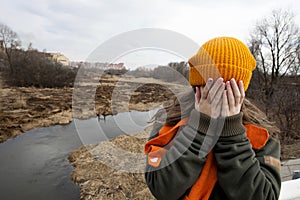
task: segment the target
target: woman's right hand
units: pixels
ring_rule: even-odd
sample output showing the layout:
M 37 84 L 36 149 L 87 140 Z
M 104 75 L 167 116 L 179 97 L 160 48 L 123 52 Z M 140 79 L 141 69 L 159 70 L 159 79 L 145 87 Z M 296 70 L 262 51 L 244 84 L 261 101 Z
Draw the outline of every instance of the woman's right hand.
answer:
M 215 83 L 213 83 L 213 79 L 209 78 L 207 81 L 205 86 L 200 88 L 196 86 L 195 101 L 195 108 L 197 111 L 207 115 L 213 118 L 217 118 L 219 117 L 221 113 L 222 103 L 222 96 L 225 89 L 225 83 L 223 82 L 223 78 L 218 78 Z

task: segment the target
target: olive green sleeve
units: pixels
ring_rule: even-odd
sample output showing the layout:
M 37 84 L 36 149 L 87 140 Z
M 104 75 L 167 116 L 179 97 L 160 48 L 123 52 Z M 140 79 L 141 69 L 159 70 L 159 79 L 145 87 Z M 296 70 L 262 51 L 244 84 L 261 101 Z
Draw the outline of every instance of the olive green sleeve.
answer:
M 163 157 L 160 164 L 157 168 L 150 166 L 147 161 L 146 167 L 145 178 L 148 186 L 153 195 L 158 199 L 166 199 L 170 200 L 174 199 L 178 199 L 184 195 L 194 183 L 197 179 L 201 171 L 206 159 L 204 153 L 203 156 L 199 156 L 201 145 L 204 139 L 204 135 L 198 131 L 199 122 L 202 115 L 194 109 L 190 115 L 190 119 L 187 125 L 178 132 L 176 136 L 173 140 L 173 145 L 169 148 L 167 153 Z M 150 139 L 156 136 L 159 129 L 154 130 L 150 138 Z
M 237 115 L 225 120 L 224 128 L 218 141 L 214 149 L 214 153 L 218 169 L 218 181 L 221 187 L 224 191 L 228 199 L 253 199 L 257 200 L 270 199 L 278 199 L 281 185 L 279 160 L 280 158 L 280 143 L 272 136 L 270 136 L 265 146 L 258 150 L 253 150 L 250 142 L 245 133 L 242 123 L 242 115 Z

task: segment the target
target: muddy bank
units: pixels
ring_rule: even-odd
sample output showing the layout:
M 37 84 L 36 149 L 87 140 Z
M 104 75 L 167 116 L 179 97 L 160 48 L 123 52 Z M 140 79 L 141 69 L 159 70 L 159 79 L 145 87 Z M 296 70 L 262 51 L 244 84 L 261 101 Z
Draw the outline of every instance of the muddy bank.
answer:
M 0 142 L 3 142 L 33 128 L 61 124 L 66 124 L 70 122 L 72 118 L 71 110 L 72 94 L 72 88 L 56 89 L 49 89 L 27 88 L 2 88 L 0 91 Z
M 74 101 L 73 88 L 63 88 L 59 89 L 51 88 L 7 88 L 9 87 L 0 88 L 0 142 L 3 142 L 33 128 L 61 124 L 67 124 L 71 122 L 73 117 L 84 119 L 97 116 L 104 116 L 132 110 L 146 111 L 151 109 L 166 101 L 174 96 L 174 91 L 180 89 L 175 84 L 165 83 L 153 79 L 137 78 L 129 78 L 120 80 L 120 77 L 103 77 L 97 85 L 92 87 L 89 82 L 83 83 L 83 90 L 79 90 L 79 94 L 80 98 Z M 112 107 L 118 108 L 113 112 Z M 76 106 L 72 107 L 72 100 Z
M 99 199 L 103 200 L 120 199 L 155 199 L 148 189 L 144 179 L 144 174 L 142 173 L 145 167 L 145 158 L 143 154 L 143 146 L 147 139 L 145 137 L 149 134 L 144 132 L 133 135 L 122 135 L 110 141 L 106 141 L 95 145 L 89 145 L 80 147 L 69 156 L 69 160 L 75 168 L 72 175 L 72 180 L 80 186 L 80 199 Z

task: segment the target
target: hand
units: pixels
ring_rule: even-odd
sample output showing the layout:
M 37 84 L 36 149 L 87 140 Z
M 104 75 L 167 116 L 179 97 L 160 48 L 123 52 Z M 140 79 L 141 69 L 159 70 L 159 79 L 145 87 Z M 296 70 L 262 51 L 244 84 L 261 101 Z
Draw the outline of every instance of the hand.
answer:
M 242 81 L 239 81 L 238 85 L 235 80 L 235 79 L 232 78 L 231 80 L 226 82 L 226 89 L 223 93 L 222 107 L 221 116 L 224 117 L 232 116 L 240 113 L 243 101 L 245 97 L 244 85 Z
M 201 94 L 199 87 L 196 87 L 195 102 L 195 109 L 199 112 L 203 113 L 213 118 L 217 118 L 221 115 L 222 101 L 223 92 L 225 89 L 225 83 L 223 83 L 223 78 L 219 78 L 214 84 L 213 81 L 210 77 L 206 83 L 205 87 L 201 87 Z

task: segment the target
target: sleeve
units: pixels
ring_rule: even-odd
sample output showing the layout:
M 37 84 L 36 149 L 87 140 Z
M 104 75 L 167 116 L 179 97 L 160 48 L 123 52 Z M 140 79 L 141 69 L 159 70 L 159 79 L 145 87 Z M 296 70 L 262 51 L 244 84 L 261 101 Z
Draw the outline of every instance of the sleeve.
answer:
M 153 195 L 158 199 L 178 199 L 184 195 L 195 182 L 198 178 L 206 159 L 204 153 L 203 156 L 199 156 L 199 151 L 205 136 L 205 134 L 198 131 L 200 125 L 199 123 L 201 117 L 201 123 L 205 123 L 205 120 L 202 120 L 201 114 L 195 110 L 192 110 L 188 124 L 178 132 L 176 136 L 173 140 L 173 144 L 162 158 L 158 167 L 153 167 L 146 162 L 146 167 L 145 178 L 148 186 Z M 157 136 L 156 132 L 152 134 L 151 138 Z M 157 129 L 153 131 L 157 131 Z
M 278 199 L 281 185 L 280 172 L 280 145 L 277 139 L 270 136 L 265 146 L 258 150 L 253 150 L 250 142 L 246 135 L 244 126 L 242 124 L 242 114 L 241 114 L 225 119 L 225 123 L 220 137 L 214 149 L 214 153 L 217 164 L 218 172 L 218 182 L 226 194 L 229 199 L 254 199 L 258 200 L 267 199 Z

